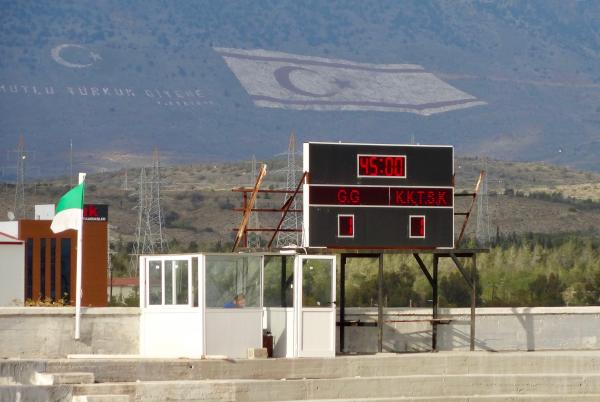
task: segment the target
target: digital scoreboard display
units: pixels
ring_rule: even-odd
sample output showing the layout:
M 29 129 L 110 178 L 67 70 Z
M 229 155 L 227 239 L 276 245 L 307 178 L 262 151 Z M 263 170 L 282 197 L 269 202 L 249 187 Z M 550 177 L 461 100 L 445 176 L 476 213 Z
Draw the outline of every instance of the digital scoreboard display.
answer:
M 308 247 L 351 248 L 452 248 L 454 241 L 454 225 L 453 146 L 391 145 L 328 143 L 304 143 L 304 171 L 309 172 L 304 187 L 304 245 Z
M 358 173 L 357 177 L 391 177 L 406 178 L 405 164 L 406 158 L 404 155 L 361 155 L 357 155 L 358 161 L 357 165 L 358 169 Z

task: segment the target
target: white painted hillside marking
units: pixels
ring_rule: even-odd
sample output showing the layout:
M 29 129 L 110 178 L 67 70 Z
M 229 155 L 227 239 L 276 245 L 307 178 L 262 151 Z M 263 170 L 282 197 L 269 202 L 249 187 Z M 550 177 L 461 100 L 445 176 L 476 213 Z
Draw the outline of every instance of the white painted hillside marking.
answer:
M 103 59 L 100 55 L 90 50 L 86 47 L 81 45 L 75 44 L 61 44 L 51 49 L 51 56 L 55 62 L 69 68 L 86 68 L 91 66 L 97 61 Z M 87 54 L 87 58 L 89 58 L 89 62 L 85 63 L 79 63 L 72 61 L 67 60 L 62 54 L 62 51 L 69 48 L 82 50 L 83 54 Z
M 432 114 L 487 104 L 486 103 L 452 86 L 425 70 L 422 66 L 413 64 L 381 64 L 359 63 L 346 60 L 314 57 L 262 50 L 248 50 L 225 48 L 215 48 L 221 55 L 249 94 L 256 106 L 297 110 L 336 111 L 364 111 L 409 112 L 427 116 Z

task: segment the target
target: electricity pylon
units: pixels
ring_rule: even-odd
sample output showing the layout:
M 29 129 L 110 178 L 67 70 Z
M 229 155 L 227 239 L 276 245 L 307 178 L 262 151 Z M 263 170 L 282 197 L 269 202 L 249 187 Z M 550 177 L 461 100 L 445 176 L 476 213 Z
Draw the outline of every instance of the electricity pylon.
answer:
M 290 135 L 289 139 L 287 155 L 287 167 L 286 190 L 290 191 L 294 191 L 298 185 L 297 180 L 296 154 L 295 147 L 295 135 L 293 131 Z M 277 247 L 282 247 L 290 245 L 300 246 L 300 232 L 290 231 L 288 232 L 279 232 L 277 236 Z M 281 227 L 283 229 L 289 229 L 296 230 L 302 226 L 302 218 L 296 211 L 289 211 L 284 220 Z M 297 197 L 296 199 L 295 197 L 290 206 L 290 210 L 297 210 L 299 205 Z M 285 200 L 293 195 L 289 193 L 285 195 Z
M 159 154 L 156 148 L 153 155 L 153 163 L 148 176 L 145 168 L 141 168 L 138 195 L 138 222 L 136 230 L 136 240 L 133 247 L 130 268 L 132 274 L 137 272 L 136 268 L 138 264 L 139 255 L 163 253 L 168 251 L 168 245 L 165 237 L 163 233 L 163 218 L 160 203 L 160 167 Z
M 27 152 L 25 150 L 25 144 L 23 135 L 20 135 L 19 141 L 16 152 L 16 179 L 14 205 L 14 214 L 17 219 L 25 219 L 27 214 L 25 202 L 25 180 L 26 164 L 28 156 Z

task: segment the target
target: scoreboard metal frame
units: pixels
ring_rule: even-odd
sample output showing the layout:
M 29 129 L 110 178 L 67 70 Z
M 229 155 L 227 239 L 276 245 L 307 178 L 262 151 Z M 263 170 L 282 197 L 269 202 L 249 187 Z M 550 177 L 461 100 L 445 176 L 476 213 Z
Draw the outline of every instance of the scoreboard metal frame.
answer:
M 350 249 L 396 249 L 400 248 L 447 249 L 454 248 L 454 147 L 447 145 L 413 145 L 310 142 L 303 144 L 303 168 L 308 175 L 303 187 L 303 246 Z

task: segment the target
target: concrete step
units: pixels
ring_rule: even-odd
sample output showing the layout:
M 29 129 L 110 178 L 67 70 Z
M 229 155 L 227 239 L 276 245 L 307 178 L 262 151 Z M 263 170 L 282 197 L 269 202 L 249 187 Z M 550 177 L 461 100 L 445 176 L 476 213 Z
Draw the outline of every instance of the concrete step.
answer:
M 57 372 L 53 373 L 35 373 L 32 383 L 34 385 L 45 385 L 68 384 L 93 384 L 95 380 L 94 373 L 90 372 Z
M 0 385 L 0 401 L 13 402 L 71 402 L 72 396 L 72 390 L 71 386 L 67 385 Z
M 18 384 L 13 377 L 5 376 L 7 377 L 0 377 L 0 385 L 14 385 Z
M 468 396 L 452 396 L 430 397 L 403 397 L 381 398 L 370 398 L 352 399 L 352 402 L 596 402 L 600 401 L 600 394 L 584 395 L 531 395 L 508 394 L 504 395 Z M 288 402 L 341 402 L 347 400 L 335 399 L 320 399 L 318 400 L 307 400 L 285 401 Z
M 344 356 L 333 358 L 274 359 L 260 360 L 141 359 L 70 359 L 50 360 L 46 362 L 46 372 L 58 372 L 73 371 L 94 372 L 96 382 L 114 382 L 216 379 L 272 379 L 364 377 L 437 374 L 500 374 L 577 373 L 600 372 L 600 352 L 596 351 L 586 352 L 523 352 L 503 353 L 469 352 L 428 353 L 364 356 Z
M 130 402 L 130 397 L 127 395 L 118 395 L 112 394 L 114 395 L 77 395 L 72 397 L 72 402 Z
M 538 395 L 600 395 L 600 373 L 588 373 L 586 374 L 504 375 L 454 375 L 398 376 L 363 378 L 275 380 L 221 380 L 144 382 L 117 384 L 105 384 L 73 385 L 73 395 L 112 394 L 128 394 L 137 401 L 162 401 L 167 399 L 171 401 L 197 400 L 244 401 L 282 401 L 332 399 L 345 400 L 368 399 L 375 395 L 379 398 L 407 398 L 413 397 L 445 398 L 455 396 L 468 399 L 475 396 Z
M 31 384 L 32 378 L 36 372 L 44 372 L 46 364 L 45 361 L 20 359 L 0 359 L 0 377 L 8 377 L 13 378 L 16 383 L 23 384 Z

